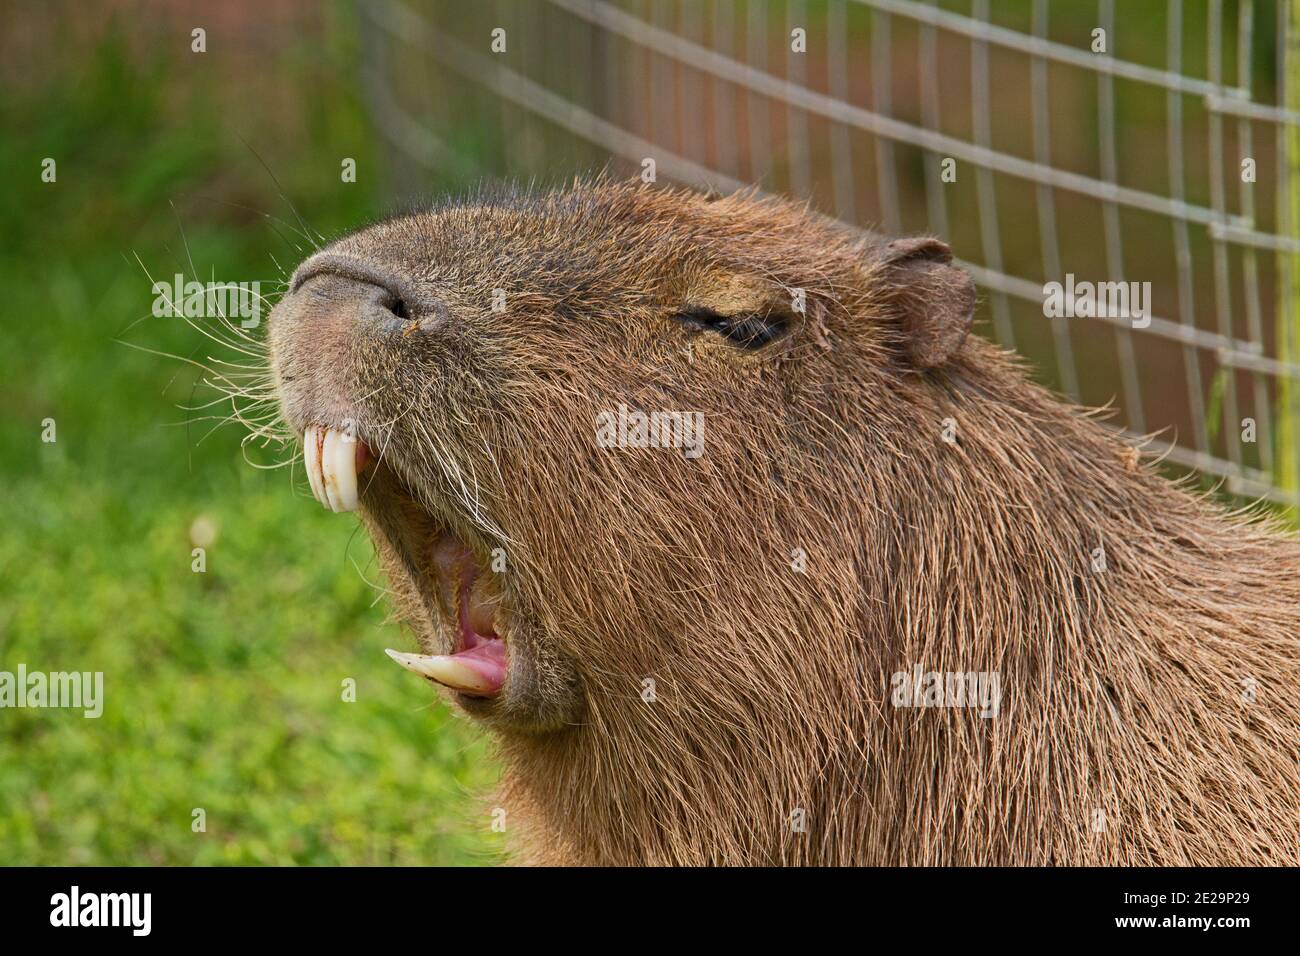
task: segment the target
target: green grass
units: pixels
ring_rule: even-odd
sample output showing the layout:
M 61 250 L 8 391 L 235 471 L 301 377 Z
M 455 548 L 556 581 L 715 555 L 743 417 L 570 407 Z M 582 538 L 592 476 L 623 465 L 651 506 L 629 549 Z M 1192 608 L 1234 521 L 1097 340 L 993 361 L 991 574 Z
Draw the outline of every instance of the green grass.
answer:
M 79 70 L 6 95 L 0 107 L 0 162 L 12 183 L 0 192 L 0 329 L 0 476 L 0 670 L 103 671 L 106 704 L 99 720 L 58 709 L 0 709 L 0 864 L 462 864 L 494 861 L 499 847 L 483 800 L 497 774 L 480 731 L 450 713 L 425 686 L 387 661 L 381 649 L 410 643 L 375 604 L 371 547 L 352 518 L 324 513 L 286 470 L 258 470 L 244 460 L 238 428 L 185 422 L 197 371 L 119 343 L 201 358 L 212 351 L 182 320 L 152 318 L 150 286 L 134 254 L 158 277 L 196 268 L 201 279 L 274 281 L 298 256 L 254 209 L 293 221 L 270 177 L 239 136 L 254 142 L 311 225 L 329 234 L 384 212 L 372 177 L 341 185 L 337 157 L 356 156 L 362 171 L 374 166 L 342 39 L 328 37 L 334 63 L 324 70 L 306 48 L 285 51 L 275 81 L 293 87 L 300 103 L 286 132 L 284 115 L 234 111 L 215 98 L 216 81 L 195 82 L 179 96 L 160 62 L 134 57 L 112 31 L 95 50 L 79 50 Z M 202 574 L 191 570 L 191 527 L 200 516 L 218 528 Z M 57 158 L 58 183 L 40 183 L 40 161 Z M 40 440 L 45 418 L 56 422 L 57 442 Z M 194 809 L 206 812 L 206 833 L 191 829 Z M 355 680 L 356 702 L 342 699 L 347 678 Z

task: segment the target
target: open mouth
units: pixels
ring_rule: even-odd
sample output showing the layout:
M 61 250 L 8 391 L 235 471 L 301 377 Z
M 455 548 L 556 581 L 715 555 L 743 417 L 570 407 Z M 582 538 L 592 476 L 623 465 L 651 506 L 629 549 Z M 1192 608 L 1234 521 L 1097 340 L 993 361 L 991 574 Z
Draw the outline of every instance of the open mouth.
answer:
M 386 651 L 395 661 L 415 673 L 471 696 L 492 697 L 500 693 L 507 674 L 507 657 L 505 641 L 499 634 L 499 624 L 504 618 L 499 591 L 490 572 L 480 567 L 471 550 L 451 534 L 443 533 L 434 545 L 433 552 L 439 603 L 446 617 L 453 622 L 454 648 L 449 655 L 421 655 Z
M 471 697 L 490 698 L 500 694 L 507 675 L 507 652 L 503 631 L 507 618 L 503 608 L 498 576 L 478 560 L 471 547 L 444 528 L 417 542 L 420 554 L 412 556 L 411 567 L 420 571 L 420 588 L 436 606 L 450 654 L 425 655 L 386 650 L 394 661 L 415 673 Z M 335 512 L 356 511 L 360 497 L 358 475 L 378 462 L 365 442 L 337 428 L 312 425 L 304 433 L 305 465 L 313 494 L 323 506 Z

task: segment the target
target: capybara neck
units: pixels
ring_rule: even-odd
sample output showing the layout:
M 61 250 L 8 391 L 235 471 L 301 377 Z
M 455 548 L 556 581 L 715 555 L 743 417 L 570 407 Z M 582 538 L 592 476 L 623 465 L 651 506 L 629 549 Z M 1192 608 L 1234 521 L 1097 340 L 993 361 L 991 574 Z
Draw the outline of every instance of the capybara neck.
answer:
M 1178 864 L 1287 862 L 1295 831 L 1297 708 L 1300 549 L 1289 537 L 1170 484 L 1088 413 L 1046 394 L 998 349 L 972 340 L 961 360 L 942 372 L 898 377 L 887 394 L 829 416 L 788 453 L 824 463 L 826 480 L 815 488 L 783 486 L 774 462 L 778 495 L 750 500 L 750 526 L 762 532 L 716 541 L 723 567 L 698 569 L 700 603 L 744 592 L 725 616 L 698 614 L 712 634 L 693 633 L 692 601 L 670 617 L 656 600 L 620 624 L 621 642 L 592 667 L 586 721 L 566 734 L 506 741 L 507 796 L 543 825 L 518 837 L 523 860 L 617 864 Z M 994 674 L 1001 697 L 992 717 L 979 706 L 919 706 L 918 674 Z M 889 441 L 865 440 L 839 424 L 870 416 Z M 631 671 L 653 679 L 654 701 L 648 703 L 624 677 Z M 791 569 L 791 552 L 807 549 L 803 574 Z M 672 666 L 650 650 L 671 644 Z

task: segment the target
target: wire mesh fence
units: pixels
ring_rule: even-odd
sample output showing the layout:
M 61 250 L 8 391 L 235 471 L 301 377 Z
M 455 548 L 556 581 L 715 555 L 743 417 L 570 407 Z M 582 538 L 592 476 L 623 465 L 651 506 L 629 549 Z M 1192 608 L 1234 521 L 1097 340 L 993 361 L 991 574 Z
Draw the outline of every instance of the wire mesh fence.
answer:
M 798 198 L 860 230 L 891 234 L 930 232 L 945 238 L 982 288 L 979 330 L 1030 357 L 1041 379 L 1078 401 L 1114 407 L 1111 426 L 1151 438 L 1150 450 L 1237 495 L 1300 505 L 1300 390 L 1295 307 L 1300 295 L 1300 191 L 1292 168 L 1300 158 L 1300 90 L 1288 85 L 1300 0 L 1141 3 L 959 0 L 832 0 L 828 3 L 559 0 L 451 5 L 401 0 L 367 0 L 362 7 L 366 102 L 387 144 L 391 179 L 399 194 L 418 195 L 431 170 L 548 181 L 608 165 L 675 181 L 725 192 L 749 184 Z M 1140 323 L 1125 315 L 1070 319 L 1045 306 L 1047 283 L 1149 283 L 1148 315 Z

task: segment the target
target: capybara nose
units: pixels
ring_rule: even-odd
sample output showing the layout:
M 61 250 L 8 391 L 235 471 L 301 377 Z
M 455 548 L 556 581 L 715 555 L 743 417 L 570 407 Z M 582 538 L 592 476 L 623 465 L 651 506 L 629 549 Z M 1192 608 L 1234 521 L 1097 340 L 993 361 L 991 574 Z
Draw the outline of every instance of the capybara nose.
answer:
M 294 311 L 306 321 L 313 315 L 330 314 L 344 322 L 355 322 L 394 331 L 415 321 L 441 316 L 434 303 L 429 303 L 397 276 L 379 266 L 344 255 L 326 253 L 311 257 L 299 267 L 290 283 L 290 296 L 299 301 Z

